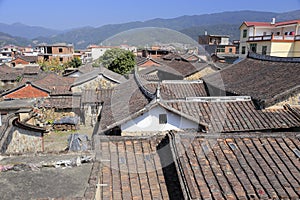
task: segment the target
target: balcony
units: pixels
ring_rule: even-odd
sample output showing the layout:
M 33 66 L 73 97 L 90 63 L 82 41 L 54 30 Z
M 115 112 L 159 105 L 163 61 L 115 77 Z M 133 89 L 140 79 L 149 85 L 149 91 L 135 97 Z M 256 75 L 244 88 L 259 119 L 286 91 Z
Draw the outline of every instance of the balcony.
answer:
M 292 35 L 265 35 L 263 36 L 251 36 L 248 38 L 248 42 L 263 41 L 275 41 L 279 40 L 288 41 L 300 41 L 300 35 L 294 35 L 296 36 Z

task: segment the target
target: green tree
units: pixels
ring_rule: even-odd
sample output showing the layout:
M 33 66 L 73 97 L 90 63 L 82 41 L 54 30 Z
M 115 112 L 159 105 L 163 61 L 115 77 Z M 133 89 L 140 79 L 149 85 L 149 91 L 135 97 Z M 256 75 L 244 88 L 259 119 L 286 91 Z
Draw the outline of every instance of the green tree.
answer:
M 82 65 L 82 60 L 81 62 L 80 58 L 76 57 L 74 57 L 71 61 L 67 63 L 67 66 L 71 68 L 77 68 Z
M 115 48 L 113 49 L 107 50 L 104 54 L 104 55 L 99 58 L 98 62 L 108 69 L 120 74 L 125 75 L 123 74 L 127 74 L 132 71 L 135 65 L 135 55 L 130 51 L 128 51 L 123 49 Z
M 58 73 L 62 73 L 65 68 L 65 65 L 61 64 L 59 60 L 59 58 L 52 58 L 52 59 L 40 61 L 39 64 L 42 68 L 43 71 L 50 71 Z

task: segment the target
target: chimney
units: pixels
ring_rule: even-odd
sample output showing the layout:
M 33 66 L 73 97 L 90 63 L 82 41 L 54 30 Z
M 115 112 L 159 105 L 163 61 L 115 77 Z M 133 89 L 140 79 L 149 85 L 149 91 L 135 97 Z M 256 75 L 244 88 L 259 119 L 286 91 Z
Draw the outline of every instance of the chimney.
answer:
M 274 25 L 276 21 L 276 19 L 274 18 L 272 18 L 271 24 Z
M 207 31 L 205 31 L 205 35 L 207 35 Z

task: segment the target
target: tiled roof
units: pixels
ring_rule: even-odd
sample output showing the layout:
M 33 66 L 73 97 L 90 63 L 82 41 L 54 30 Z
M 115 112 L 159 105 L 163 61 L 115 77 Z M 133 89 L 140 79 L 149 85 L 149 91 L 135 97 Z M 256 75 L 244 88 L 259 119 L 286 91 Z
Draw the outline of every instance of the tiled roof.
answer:
M 19 86 L 1 94 L 1 98 L 2 97 L 6 99 L 15 99 L 32 98 L 41 98 L 48 97 L 50 92 L 49 90 L 45 89 L 30 83 L 26 83 L 24 84 Z
M 22 70 L 19 70 L 15 68 L 10 67 L 4 64 L 2 65 L 0 65 L 0 80 L 3 81 L 14 81 L 18 78 L 17 77 L 22 75 Z
M 40 66 L 25 66 L 23 70 L 23 75 L 35 75 L 39 73 L 40 72 L 41 72 Z
M 254 58 L 246 58 L 238 63 L 230 66 L 222 70 L 211 75 L 209 75 L 203 78 L 209 89 L 213 90 L 215 88 L 221 89 L 231 94 L 238 95 L 245 95 L 250 96 L 262 107 L 272 106 L 278 102 L 285 100 L 293 94 L 298 92 L 300 92 L 300 80 L 298 74 L 300 74 L 300 63 L 294 62 L 295 63 L 287 62 L 276 62 L 253 59 Z
M 160 90 L 161 98 L 165 100 L 180 99 L 184 99 L 188 97 L 200 97 L 207 96 L 207 92 L 206 91 L 205 86 L 202 81 L 189 81 L 181 80 L 175 81 L 169 80 L 171 81 L 163 81 L 159 84 L 160 86 Z M 146 85 L 146 87 L 150 87 L 155 88 L 155 90 L 151 89 L 154 93 L 158 85 L 151 83 L 153 84 Z
M 136 62 L 137 66 L 144 67 L 160 66 L 163 64 L 160 63 L 156 60 L 152 58 L 136 57 Z
M 41 100 L 40 101 L 38 104 L 39 107 L 42 108 L 54 108 L 61 109 L 80 108 L 80 96 L 73 95 L 75 96 L 52 96 L 52 97 Z
M 36 63 L 38 60 L 38 56 L 29 56 L 19 55 L 16 59 L 18 58 L 30 63 Z
M 218 137 L 213 137 L 190 133 L 175 133 L 169 134 L 170 145 L 181 186 L 185 199 L 300 199 L 300 180 L 299 157 L 296 153 L 299 149 L 300 143 L 299 133 L 275 133 L 271 135 L 266 133 L 246 134 L 238 136 L 234 134 L 230 135 L 218 135 Z
M 201 124 L 206 124 L 207 132 L 230 132 L 243 131 L 266 130 L 281 129 L 285 128 L 298 127 L 300 126 L 300 120 L 295 117 L 290 111 L 283 108 L 282 109 L 266 110 L 257 110 L 254 105 L 252 101 L 235 101 L 231 102 L 213 101 L 209 102 L 193 101 L 160 101 L 159 104 L 168 109 L 184 116 L 188 116 L 193 119 L 197 122 Z
M 146 106 L 150 101 L 141 91 L 134 78 L 129 80 L 115 87 L 112 92 L 110 101 L 105 101 L 101 113 L 100 130 L 104 130 L 108 127 L 129 117 L 135 113 L 146 107 Z
M 99 170 L 95 172 L 100 176 L 98 176 L 100 191 L 97 195 L 99 195 L 100 199 L 169 199 L 169 197 L 161 162 L 156 148 L 161 139 L 157 138 L 141 138 L 117 137 L 97 136 L 95 140 L 97 154 L 96 160 L 100 162 Z
M 0 109 L 3 110 L 8 110 L 12 109 L 12 110 L 16 109 L 27 108 L 31 108 L 35 105 L 37 100 L 35 99 L 15 99 L 11 100 L 8 100 L 0 101 Z
M 148 104 L 152 101 L 148 99 L 139 88 L 139 86 L 133 78 L 125 83 L 121 84 L 113 89 L 110 101 L 104 102 L 103 107 L 101 114 L 100 126 L 100 130 L 104 130 L 114 124 L 122 122 L 127 119 L 129 119 L 141 111 L 144 112 Z M 160 97 L 165 100 L 174 99 L 184 99 L 187 97 L 199 97 L 207 95 L 204 85 L 201 81 L 166 81 L 161 83 L 160 84 Z M 153 94 L 156 92 L 158 85 L 157 83 L 152 83 L 144 82 L 144 86 L 149 92 Z
M 36 85 L 49 90 L 51 91 L 51 95 L 67 95 L 72 94 L 71 90 L 70 89 L 71 84 L 74 82 L 75 78 L 71 77 L 63 77 L 58 75 L 54 73 L 46 73 L 44 74 L 39 76 L 38 79 L 37 79 L 32 82 Z
M 158 61 L 168 67 L 174 69 L 172 70 L 178 71 L 176 72 L 184 77 L 190 76 L 200 70 L 190 62 L 183 60 L 178 60 L 174 59 L 170 60 L 160 59 Z
M 91 71 L 83 74 L 77 78 L 75 80 L 72 86 L 76 86 L 84 83 L 94 79 L 100 75 L 101 75 L 106 78 L 113 82 L 118 83 L 122 83 L 126 81 L 127 79 L 123 76 L 112 71 L 102 66 L 95 68 Z
M 271 24 L 271 22 L 247 22 L 247 21 L 243 23 L 247 26 L 262 26 L 266 27 L 264 26 L 274 27 L 287 25 L 294 24 L 300 24 L 300 20 L 289 20 L 291 21 L 276 22 L 275 24 Z

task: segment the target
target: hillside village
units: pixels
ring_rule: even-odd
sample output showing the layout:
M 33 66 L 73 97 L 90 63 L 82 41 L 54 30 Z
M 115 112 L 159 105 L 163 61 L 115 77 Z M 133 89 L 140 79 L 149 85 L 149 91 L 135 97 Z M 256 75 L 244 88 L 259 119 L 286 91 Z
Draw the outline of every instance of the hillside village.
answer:
M 196 48 L 180 50 L 169 44 L 157 44 L 150 46 L 141 47 L 122 44 L 118 46 L 90 45 L 84 50 L 76 50 L 72 44 L 61 43 L 53 44 L 39 44 L 34 47 L 23 47 L 8 45 L 1 47 L 0 54 L 0 167 L 1 199 L 186 199 L 300 199 L 300 19 L 277 22 L 274 17 L 270 22 L 241 22 L 240 31 L 240 40 L 232 41 L 228 35 L 211 34 L 206 32 L 199 35 Z M 131 73 L 121 75 L 105 67 L 97 60 L 111 49 L 122 49 L 135 54 L 135 65 Z M 74 66 L 70 63 L 76 60 L 80 61 L 80 66 Z M 61 66 L 58 71 L 53 69 L 54 65 Z

